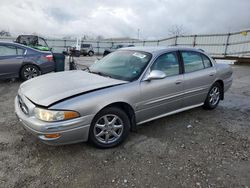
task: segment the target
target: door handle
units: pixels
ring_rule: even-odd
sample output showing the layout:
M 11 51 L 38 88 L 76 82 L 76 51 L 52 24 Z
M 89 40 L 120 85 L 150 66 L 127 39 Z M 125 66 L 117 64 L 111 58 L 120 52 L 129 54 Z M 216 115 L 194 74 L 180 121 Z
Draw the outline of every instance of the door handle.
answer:
M 21 56 L 17 56 L 16 59 L 23 59 L 23 57 Z
M 214 73 L 210 73 L 209 76 L 214 76 Z
M 181 84 L 183 82 L 180 80 L 178 80 L 174 83 L 177 84 Z

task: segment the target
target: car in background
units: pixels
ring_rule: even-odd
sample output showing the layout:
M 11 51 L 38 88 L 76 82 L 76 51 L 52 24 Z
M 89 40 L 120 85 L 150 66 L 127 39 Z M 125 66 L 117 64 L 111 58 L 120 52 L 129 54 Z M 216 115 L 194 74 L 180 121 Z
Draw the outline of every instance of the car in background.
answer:
M 37 49 L 43 51 L 51 51 L 51 49 L 46 42 L 47 41 L 43 38 L 35 35 L 19 35 L 15 41 L 17 43 Z
M 93 44 L 81 44 L 80 49 L 81 50 L 77 49 L 77 47 L 70 46 L 66 47 L 64 51 L 62 53 L 65 55 L 71 55 L 75 57 L 80 57 L 81 55 L 85 56 L 89 55 L 87 56 L 92 56 L 94 55 L 94 51 L 92 45 Z M 73 55 L 72 52 L 72 51 L 74 51 Z
M 54 71 L 55 69 L 55 62 L 54 62 L 52 53 L 49 51 L 41 51 L 21 44 L 8 42 L 0 42 L 0 77 L 1 79 L 10 78 L 16 78 L 20 77 L 22 80 L 26 80 L 39 76 L 39 75 Z
M 15 99 L 15 110 L 17 115 L 24 127 L 42 141 L 48 144 L 54 145 L 67 144 L 84 141 L 88 141 L 101 148 L 108 148 L 116 146 L 125 140 L 131 130 L 136 130 L 136 126 L 162 117 L 180 112 L 200 106 L 211 110 L 217 107 L 220 101 L 224 99 L 224 93 L 228 90 L 232 83 L 232 69 L 230 65 L 222 64 L 217 64 L 212 58 L 202 51 L 192 48 L 170 47 L 134 47 L 130 48 L 122 48 L 103 58 L 86 70 L 67 71 L 59 73 L 45 75 L 31 80 L 22 84 Z
M 90 56 L 93 56 L 94 54 L 94 52 L 92 44 L 81 44 L 80 49 L 80 54 L 84 56 L 88 56 L 86 55 Z
M 130 45 L 118 44 L 119 45 L 114 45 L 110 48 L 105 49 L 103 55 L 103 57 L 109 54 L 110 53 L 114 52 L 115 51 L 120 48 L 127 47 L 134 47 L 134 45 Z

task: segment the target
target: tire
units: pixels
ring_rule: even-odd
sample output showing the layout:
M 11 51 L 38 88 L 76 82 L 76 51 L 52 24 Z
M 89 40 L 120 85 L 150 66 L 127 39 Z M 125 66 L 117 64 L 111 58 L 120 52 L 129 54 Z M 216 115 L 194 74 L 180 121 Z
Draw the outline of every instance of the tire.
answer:
M 222 89 L 221 85 L 217 82 L 213 84 L 209 91 L 206 99 L 204 104 L 204 108 L 207 109 L 211 110 L 216 108 L 218 105 L 220 101 L 222 93 L 223 92 Z
M 88 54 L 89 56 L 93 56 L 94 54 L 94 52 L 93 51 L 89 51 Z
M 74 57 L 80 57 L 81 53 L 79 50 L 76 50 L 74 54 Z
M 21 79 L 25 81 L 38 76 L 42 74 L 41 73 L 37 66 L 30 64 L 26 65 L 24 65 L 21 69 L 20 73 Z
M 111 148 L 117 146 L 123 142 L 128 135 L 129 134 L 130 126 L 130 122 L 128 117 L 126 113 L 122 110 L 118 108 L 114 107 L 109 107 L 100 111 L 94 118 L 91 124 L 89 132 L 89 142 L 99 148 Z
M 105 51 L 104 50 L 103 57 L 109 54 L 111 52 Z

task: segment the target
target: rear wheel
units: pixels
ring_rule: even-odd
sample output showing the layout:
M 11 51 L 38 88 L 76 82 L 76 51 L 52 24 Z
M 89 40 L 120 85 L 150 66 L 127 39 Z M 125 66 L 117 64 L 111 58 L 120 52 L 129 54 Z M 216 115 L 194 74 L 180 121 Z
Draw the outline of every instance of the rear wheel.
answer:
M 120 109 L 118 108 L 113 107 L 109 107 L 104 109 L 97 114 L 93 120 L 91 124 L 89 135 L 89 141 L 95 145 L 96 147 L 103 148 L 109 148 L 114 147 L 118 145 L 124 141 L 127 136 L 128 136 L 130 128 L 130 122 L 128 117 L 126 113 Z
M 89 51 L 88 54 L 89 56 L 93 56 L 94 54 L 94 52 L 93 51 Z
M 210 90 L 209 91 L 209 92 L 205 101 L 204 106 L 207 109 L 212 109 L 216 108 L 220 101 L 221 95 L 223 91 L 222 92 L 222 88 L 220 84 L 216 82 L 217 83 L 214 83 Z
M 22 79 L 23 80 L 28 80 L 30 79 L 38 76 L 42 74 L 41 73 L 37 66 L 29 64 L 30 65 L 27 65 L 23 66 L 21 70 L 20 75 Z

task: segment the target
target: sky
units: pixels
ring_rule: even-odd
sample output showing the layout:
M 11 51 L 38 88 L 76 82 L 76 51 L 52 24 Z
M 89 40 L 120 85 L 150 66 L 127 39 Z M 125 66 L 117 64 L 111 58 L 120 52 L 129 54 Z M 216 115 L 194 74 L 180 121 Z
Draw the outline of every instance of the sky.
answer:
M 167 37 L 172 34 L 169 31 L 177 26 L 181 26 L 182 30 L 185 34 L 195 34 L 218 33 L 230 32 L 242 30 L 250 28 L 250 0 L 104 0 L 25 0 L 0 0 L 0 30 L 6 30 L 14 35 L 36 33 L 43 36 L 51 37 L 80 36 L 86 35 L 91 36 L 102 36 L 106 38 L 125 37 L 137 38 L 139 28 L 139 39 L 159 39 Z

